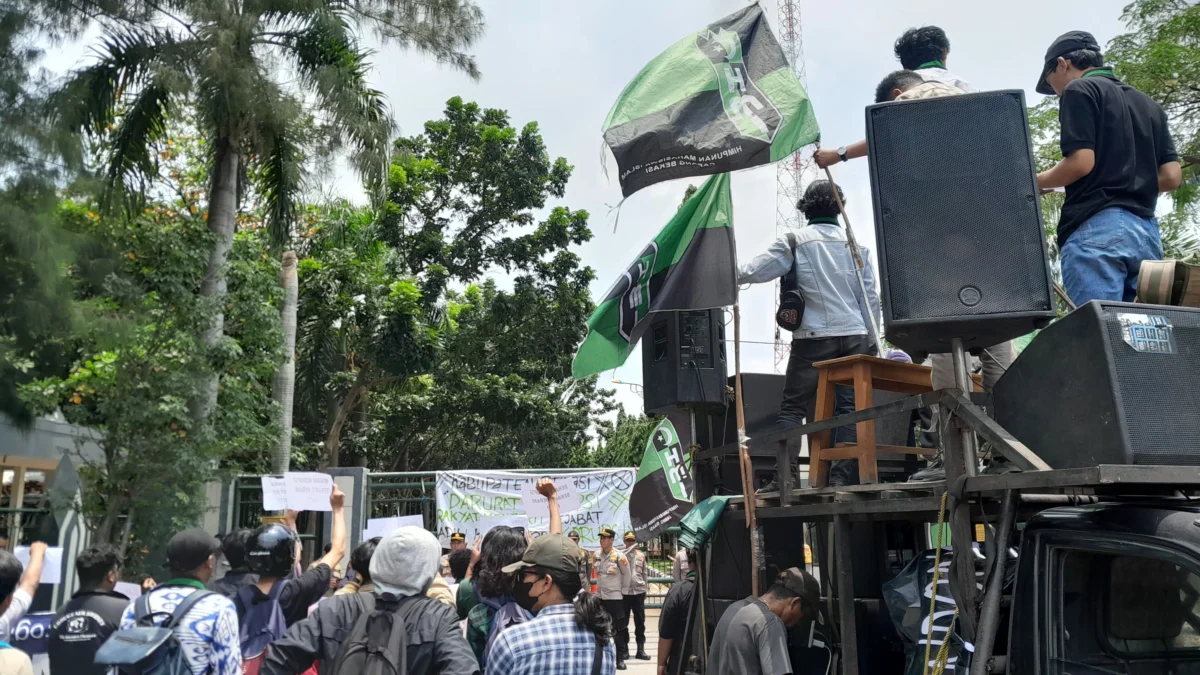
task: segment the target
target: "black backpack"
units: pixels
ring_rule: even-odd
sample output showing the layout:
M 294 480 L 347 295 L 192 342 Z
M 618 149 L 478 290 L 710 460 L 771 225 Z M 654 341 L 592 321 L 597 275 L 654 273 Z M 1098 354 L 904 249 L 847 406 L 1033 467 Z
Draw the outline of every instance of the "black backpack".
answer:
M 776 323 L 781 329 L 792 332 L 800 329 L 805 308 L 805 301 L 799 290 L 799 283 L 794 267 L 780 279 L 780 294 L 778 308 L 776 314 Z M 795 256 L 795 250 L 798 246 L 798 242 L 794 233 L 788 232 L 785 237 Z
M 336 657 L 329 665 L 328 669 L 322 669 L 322 675 L 405 675 L 407 671 L 407 629 L 401 610 L 411 598 L 400 600 L 389 594 L 376 598 L 373 593 L 356 593 L 351 595 L 361 607 L 361 613 L 339 649 Z
M 188 611 L 204 598 L 214 593 L 206 590 L 196 590 L 186 597 L 171 614 L 171 619 L 161 626 L 154 626 L 153 621 L 155 614 L 150 613 L 148 594 L 144 594 L 135 601 L 135 624 L 133 628 L 116 631 L 102 644 L 95 657 L 95 665 L 113 666 L 120 675 L 191 675 L 191 670 L 184 651 L 173 631 Z

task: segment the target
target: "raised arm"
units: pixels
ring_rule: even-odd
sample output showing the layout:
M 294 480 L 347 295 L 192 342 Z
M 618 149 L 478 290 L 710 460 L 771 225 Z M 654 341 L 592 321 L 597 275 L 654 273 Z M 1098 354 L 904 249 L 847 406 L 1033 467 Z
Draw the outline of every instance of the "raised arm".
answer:
M 551 479 L 547 478 L 542 478 L 537 481 L 536 490 L 541 494 L 547 498 L 549 513 L 549 534 L 562 534 L 563 530 L 559 507 L 557 500 L 557 488 Z
M 336 567 L 345 556 L 347 545 L 347 529 L 344 514 L 344 504 L 345 496 L 335 482 L 330 495 L 330 502 L 332 509 L 331 540 L 331 550 L 321 558 L 319 562 L 326 564 L 332 569 Z

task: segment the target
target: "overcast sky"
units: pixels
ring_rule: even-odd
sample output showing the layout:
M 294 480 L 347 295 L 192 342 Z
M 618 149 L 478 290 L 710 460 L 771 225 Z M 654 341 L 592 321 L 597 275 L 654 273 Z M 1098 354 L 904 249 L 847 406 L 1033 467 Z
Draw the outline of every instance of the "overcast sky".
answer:
M 601 168 L 603 119 L 623 87 L 649 60 L 686 34 L 746 6 L 737 0 L 606 0 L 602 2 L 569 2 L 546 0 L 480 0 L 487 24 L 486 36 L 474 48 L 483 77 L 477 82 L 421 57 L 388 47 L 375 56 L 374 85 L 387 95 L 401 134 L 419 134 L 425 121 L 440 117 L 445 101 L 456 94 L 486 107 L 506 109 L 515 127 L 537 120 L 551 156 L 563 156 L 576 168 L 561 205 L 589 211 L 594 239 L 579 250 L 582 260 L 597 271 L 592 294 L 598 299 L 675 211 L 688 180 L 669 181 L 637 192 L 624 203 L 616 234 L 607 211 L 621 199 L 614 163 L 609 153 L 609 179 Z M 1091 31 L 1103 45 L 1122 30 L 1119 15 L 1127 0 L 1012 0 L 1002 3 L 895 0 L 841 0 L 837 3 L 799 0 L 807 82 L 826 148 L 863 139 L 863 107 L 872 103 L 875 86 L 884 75 L 899 67 L 892 52 L 894 40 L 908 27 L 940 25 L 952 40 L 948 68 L 981 89 L 1024 89 L 1029 103 L 1041 99 L 1033 90 L 1047 45 L 1059 34 L 1076 28 Z M 776 167 L 769 165 L 733 175 L 734 222 L 740 263 L 762 251 L 776 235 Z M 768 344 L 773 338 L 773 285 L 760 285 L 741 292 L 743 340 L 742 361 L 745 372 L 773 372 L 773 348 Z M 847 193 L 849 213 L 859 239 L 876 252 L 866 161 L 834 166 L 834 177 Z M 79 63 L 83 50 L 69 46 L 52 52 L 48 65 L 58 71 Z M 642 383 L 640 357 L 636 351 L 615 376 L 623 381 Z M 642 400 L 627 387 L 616 386 L 618 398 L 629 411 L 640 410 Z M 773 27 L 777 25 L 776 0 L 763 0 Z M 361 194 L 348 176 L 338 183 L 349 196 Z

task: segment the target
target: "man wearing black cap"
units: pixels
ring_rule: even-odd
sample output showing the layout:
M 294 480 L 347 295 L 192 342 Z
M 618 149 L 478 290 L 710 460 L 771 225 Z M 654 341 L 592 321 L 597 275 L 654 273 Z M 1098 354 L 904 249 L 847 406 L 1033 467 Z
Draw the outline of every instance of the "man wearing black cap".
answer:
M 440 575 L 444 578 L 452 578 L 453 576 L 449 562 L 449 554 L 457 551 L 466 549 L 466 537 L 465 533 L 459 532 L 452 532 L 450 539 L 450 551 L 442 556 L 440 563 Z
M 205 584 L 212 576 L 215 555 L 220 549 L 220 541 L 200 529 L 194 528 L 175 534 L 166 546 L 167 566 L 172 578 L 146 593 L 151 623 L 160 626 L 172 620 L 171 614 L 183 601 L 194 593 L 204 593 L 204 597 L 195 603 L 173 630 L 185 653 L 192 673 L 196 675 L 241 675 L 243 664 L 238 632 L 240 627 L 233 601 L 219 594 L 206 590 Z M 132 628 L 138 623 L 135 600 L 126 607 L 120 626 L 121 631 Z
M 1067 188 L 1057 233 L 1064 287 L 1076 306 L 1092 300 L 1134 301 L 1141 261 L 1162 258 L 1162 246 L 1155 211 L 1158 193 L 1176 190 L 1183 179 L 1163 108 L 1143 93 L 1117 79 L 1111 67 L 1106 67 L 1096 39 L 1085 31 L 1071 31 L 1057 38 L 1047 51 L 1036 92 L 1060 97 L 1061 148 L 1064 160 L 1036 177 L 1041 190 Z
M 580 589 L 578 569 L 581 549 L 563 534 L 545 534 L 531 543 L 520 560 L 501 569 L 504 573 L 516 575 L 513 594 L 515 601 L 534 615 L 533 620 L 511 626 L 499 634 L 490 648 L 486 673 L 492 675 L 578 675 L 597 672 L 612 675 L 619 666 L 613 641 L 611 620 L 596 597 Z
M 709 652 L 708 672 L 741 675 L 786 675 L 793 672 L 787 647 L 787 629 L 804 619 L 816 617 L 820 601 L 820 588 L 815 578 L 800 568 L 789 568 L 780 574 L 765 595 L 741 600 L 727 608 L 717 625 Z

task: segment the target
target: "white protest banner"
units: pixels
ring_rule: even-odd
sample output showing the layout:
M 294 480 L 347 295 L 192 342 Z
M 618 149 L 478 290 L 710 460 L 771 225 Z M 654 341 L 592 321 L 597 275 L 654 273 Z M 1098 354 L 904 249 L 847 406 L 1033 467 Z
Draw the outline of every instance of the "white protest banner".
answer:
M 284 476 L 287 499 L 287 509 L 299 511 L 332 511 L 329 501 L 333 485 L 333 479 L 329 474 L 314 472 L 286 472 Z
M 536 488 L 536 482 L 530 482 L 523 487 L 522 498 L 525 513 L 530 517 L 549 518 L 549 510 L 547 498 L 539 493 Z M 573 484 L 567 481 L 554 480 L 555 484 L 560 515 L 564 515 L 581 509 L 581 502 L 579 494 L 574 488 Z
M 61 583 L 62 569 L 62 561 L 63 551 L 61 547 L 47 547 L 45 554 L 39 583 L 56 584 Z M 24 568 L 28 568 L 30 561 L 30 546 L 17 546 L 14 553 Z
M 468 544 L 497 525 L 522 526 L 536 534 L 548 532 L 548 517 L 531 516 L 526 509 L 523 497 L 527 489 L 532 491 L 538 478 L 551 477 L 558 488 L 572 488 L 580 501 L 579 507 L 569 512 L 560 507 L 564 534 L 574 530 L 580 534 L 582 547 L 590 549 L 599 548 L 598 531 L 607 526 L 622 533 L 631 529 L 628 504 L 636 473 L 632 468 L 616 469 L 583 470 L 573 473 L 547 475 L 497 471 L 474 471 L 438 472 L 436 481 L 437 533 L 443 546 L 448 548 L 450 534 L 457 531 L 465 533 Z
M 368 519 L 367 524 L 362 536 L 362 540 L 368 540 L 377 536 L 381 537 L 385 536 L 394 530 L 401 527 L 408 526 L 415 526 L 420 528 L 424 528 L 424 520 L 422 515 L 409 515 L 407 516 L 402 516 L 372 519 Z
M 268 476 L 261 476 L 261 482 L 263 497 L 263 509 L 266 511 L 281 511 L 287 509 L 287 486 L 284 478 Z

